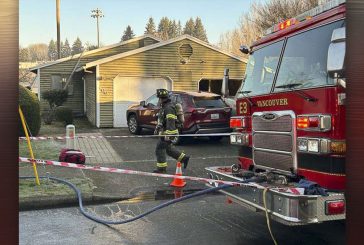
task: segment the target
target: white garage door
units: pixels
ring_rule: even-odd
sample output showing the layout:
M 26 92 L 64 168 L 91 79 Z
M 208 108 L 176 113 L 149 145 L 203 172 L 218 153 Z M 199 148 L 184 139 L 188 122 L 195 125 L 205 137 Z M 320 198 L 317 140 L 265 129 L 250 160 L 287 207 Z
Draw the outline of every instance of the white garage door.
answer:
M 157 88 L 165 88 L 169 90 L 171 89 L 171 82 L 164 78 L 158 78 L 136 77 L 124 77 L 118 76 L 113 80 L 114 86 L 114 92 L 113 115 L 113 121 L 114 127 L 127 127 L 126 112 L 127 108 L 132 104 L 137 104 L 141 101 L 149 97 L 155 93 Z

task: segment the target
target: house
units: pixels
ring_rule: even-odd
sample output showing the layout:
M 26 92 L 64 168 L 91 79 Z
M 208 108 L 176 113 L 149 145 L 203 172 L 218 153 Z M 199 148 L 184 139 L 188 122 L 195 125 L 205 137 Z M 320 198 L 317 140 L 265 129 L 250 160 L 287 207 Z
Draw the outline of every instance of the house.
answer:
M 144 100 L 153 94 L 157 88 L 166 88 L 171 90 L 194 91 L 205 91 L 220 92 L 225 67 L 229 69 L 231 91 L 236 92 L 241 83 L 245 70 L 246 60 L 223 51 L 209 44 L 191 36 L 185 35 L 165 41 L 160 40 L 152 36 L 147 35 L 119 43 L 119 44 L 98 49 L 32 68 L 31 70 L 36 73 L 41 93 L 51 88 L 60 88 L 70 79 L 69 97 L 65 105 L 71 107 L 74 113 L 86 115 L 89 121 L 97 127 L 126 127 L 126 111 L 129 105 Z M 43 101 L 41 105 L 43 110 L 47 110 L 47 104 Z

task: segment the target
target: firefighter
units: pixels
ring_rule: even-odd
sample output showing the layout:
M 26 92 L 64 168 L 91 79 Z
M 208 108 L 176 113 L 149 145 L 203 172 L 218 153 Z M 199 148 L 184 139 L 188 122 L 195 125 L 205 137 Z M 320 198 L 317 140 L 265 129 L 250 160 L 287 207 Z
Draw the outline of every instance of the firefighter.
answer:
M 182 163 L 184 169 L 187 167 L 190 156 L 186 155 L 186 154 L 175 149 L 172 143 L 174 136 L 167 136 L 170 135 L 178 135 L 178 130 L 176 126 L 177 122 L 177 116 L 176 107 L 171 101 L 169 97 L 169 91 L 165 89 L 157 89 L 157 96 L 160 101 L 161 108 L 158 114 L 158 118 L 157 125 L 154 132 L 155 135 L 164 135 L 164 137 L 159 137 L 159 139 L 156 148 L 157 168 L 152 172 L 159 173 L 166 173 L 167 165 L 166 157 L 166 153 L 173 158 Z

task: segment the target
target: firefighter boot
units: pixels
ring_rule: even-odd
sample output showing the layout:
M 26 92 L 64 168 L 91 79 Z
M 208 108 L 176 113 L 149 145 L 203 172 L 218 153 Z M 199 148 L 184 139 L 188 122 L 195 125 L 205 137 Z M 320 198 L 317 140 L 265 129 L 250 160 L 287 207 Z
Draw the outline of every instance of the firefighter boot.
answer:
M 186 169 L 190 158 L 190 156 L 186 155 L 182 158 L 181 162 L 183 163 L 183 168 Z
M 167 170 L 166 172 L 166 167 L 157 167 L 154 171 L 153 169 L 153 173 L 157 173 L 166 174 Z

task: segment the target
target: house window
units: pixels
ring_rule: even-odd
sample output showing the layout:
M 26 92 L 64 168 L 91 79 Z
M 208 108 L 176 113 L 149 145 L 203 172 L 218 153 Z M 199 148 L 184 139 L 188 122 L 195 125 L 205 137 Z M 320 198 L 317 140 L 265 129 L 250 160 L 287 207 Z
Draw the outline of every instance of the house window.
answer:
M 191 57 L 193 53 L 193 49 L 191 45 L 189 44 L 182 44 L 178 49 L 179 56 L 181 57 L 181 61 L 180 59 L 181 64 L 186 64 L 190 61 L 190 57 Z
M 54 89 L 59 90 L 63 89 L 67 81 L 68 80 L 64 77 L 60 75 L 52 75 L 51 78 L 52 83 L 51 85 L 51 89 Z M 68 84 L 67 91 L 68 89 L 68 94 L 69 96 L 73 95 L 73 86 L 72 81 Z
M 51 87 L 51 89 L 62 89 L 63 87 L 63 80 L 61 75 L 52 75 L 51 78 L 52 82 Z

